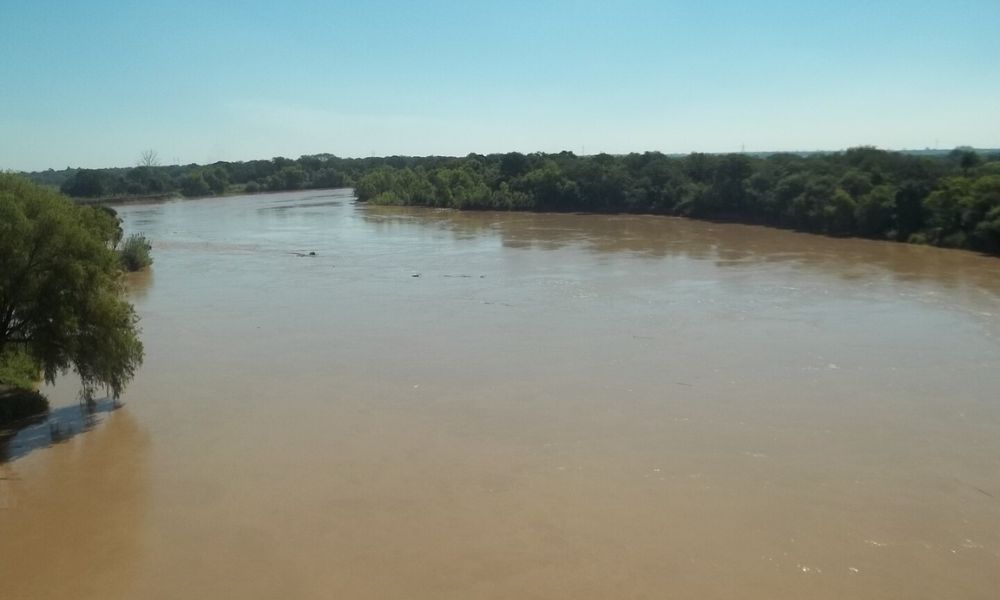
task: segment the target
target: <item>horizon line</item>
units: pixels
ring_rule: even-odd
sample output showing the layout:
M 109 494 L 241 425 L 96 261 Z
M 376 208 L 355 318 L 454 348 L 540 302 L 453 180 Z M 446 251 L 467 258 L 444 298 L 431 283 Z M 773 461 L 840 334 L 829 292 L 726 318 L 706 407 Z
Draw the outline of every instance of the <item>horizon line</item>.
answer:
M 325 152 L 301 154 L 294 158 L 277 154 L 268 158 L 256 158 L 199 162 L 171 162 L 152 166 L 162 168 L 194 165 L 199 166 L 207 166 L 222 163 L 241 163 L 264 160 L 269 161 L 279 158 L 298 160 L 304 157 L 325 156 L 346 160 L 384 159 L 397 157 L 406 158 L 465 158 L 472 155 L 491 156 L 518 153 L 526 156 L 535 154 L 552 155 L 567 153 L 580 157 L 587 157 L 605 154 L 612 156 L 627 156 L 631 154 L 657 153 L 670 157 L 680 157 L 698 154 L 711 155 L 732 155 L 737 154 L 758 155 L 793 154 L 833 154 L 859 148 L 869 148 L 887 152 L 906 153 L 945 153 L 957 150 L 969 150 L 979 153 L 1000 152 L 1000 146 L 992 147 L 978 147 L 967 145 L 958 145 L 953 147 L 895 148 L 887 148 L 872 144 L 860 144 L 836 149 L 756 150 L 667 152 L 660 150 L 639 150 L 622 153 L 604 152 L 585 153 L 585 146 L 581 147 L 582 152 L 566 149 L 551 152 L 541 151 L 526 152 L 515 150 L 496 152 L 469 152 L 465 154 L 377 154 L 351 156 Z M 134 164 L 97 167 L 68 166 L 58 169 L 51 167 L 33 170 L 0 168 L 0 172 L 7 172 L 29 174 L 51 171 L 84 170 L 105 170 L 134 168 L 142 165 Z

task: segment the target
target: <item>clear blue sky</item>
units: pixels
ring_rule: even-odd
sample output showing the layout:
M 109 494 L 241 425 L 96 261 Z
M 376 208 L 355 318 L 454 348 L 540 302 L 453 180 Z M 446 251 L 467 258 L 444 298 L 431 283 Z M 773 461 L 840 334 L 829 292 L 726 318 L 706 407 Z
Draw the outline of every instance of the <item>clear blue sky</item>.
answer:
M 354 0 L 349 2 L 293 0 L 226 2 L 194 1 L 0 0 L 0 170 L 133 165 L 143 149 L 155 149 L 164 162 L 205 162 L 329 152 L 343 156 L 523 151 L 619 152 L 653 150 L 672 152 L 843 148 L 867 143 L 887 148 L 1000 146 L 1000 0 L 752 1 L 711 2 L 546 0 L 493 2 Z

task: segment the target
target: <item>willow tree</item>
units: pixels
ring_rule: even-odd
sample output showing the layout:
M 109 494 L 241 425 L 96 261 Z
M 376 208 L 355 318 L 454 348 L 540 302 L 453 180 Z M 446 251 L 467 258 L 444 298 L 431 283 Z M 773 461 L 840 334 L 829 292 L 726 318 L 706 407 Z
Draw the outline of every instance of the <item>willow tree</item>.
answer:
M 0 173 L 0 358 L 17 354 L 33 360 L 46 381 L 52 382 L 58 374 L 73 370 L 79 374 L 87 395 L 105 386 L 115 398 L 119 396 L 142 362 L 143 347 L 138 337 L 138 317 L 126 298 L 120 259 L 112 247 L 119 234 L 118 221 L 108 212 L 77 205 L 56 192 L 36 185 L 16 175 Z

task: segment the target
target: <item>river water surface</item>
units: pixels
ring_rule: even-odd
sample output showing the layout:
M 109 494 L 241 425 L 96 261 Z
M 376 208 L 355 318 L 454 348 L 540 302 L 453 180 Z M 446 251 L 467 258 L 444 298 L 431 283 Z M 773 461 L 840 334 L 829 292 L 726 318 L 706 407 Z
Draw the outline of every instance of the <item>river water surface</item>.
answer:
M 85 433 L 71 377 L 46 390 L 70 439 L 50 446 L 46 424 L 27 430 L 9 443 L 0 473 L 0 598 L 250 598 L 455 599 L 484 598 L 996 599 L 1000 593 L 1000 260 L 963 252 L 659 217 L 476 213 L 356 205 L 348 191 L 323 191 L 121 206 L 126 228 L 154 239 L 154 267 L 130 279 L 130 293 L 140 315 L 148 358 L 117 411 L 100 402 Z

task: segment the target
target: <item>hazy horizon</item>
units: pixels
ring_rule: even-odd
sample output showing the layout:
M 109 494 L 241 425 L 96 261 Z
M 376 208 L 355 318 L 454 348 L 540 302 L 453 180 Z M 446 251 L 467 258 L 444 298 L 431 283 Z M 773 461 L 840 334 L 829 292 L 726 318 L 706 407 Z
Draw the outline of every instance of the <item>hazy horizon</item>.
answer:
M 285 156 L 281 155 L 263 156 L 206 162 L 180 162 L 166 159 L 153 149 L 146 149 L 142 151 L 154 150 L 155 154 L 156 166 L 166 167 L 192 165 L 208 165 L 217 162 L 244 162 L 260 160 L 271 160 L 279 157 L 296 160 L 304 156 L 329 155 L 342 159 L 387 158 L 393 156 L 400 156 L 414 158 L 432 157 L 453 158 L 463 158 L 471 154 L 495 155 L 510 152 L 556 154 L 566 151 L 582 156 L 592 156 L 602 152 L 589 152 L 582 154 L 567 147 L 561 150 L 545 151 L 535 151 L 503 150 L 485 153 L 471 152 L 463 154 L 397 155 L 342 156 L 327 152 L 320 152 Z M 636 150 L 619 153 L 607 153 L 616 156 L 621 156 L 634 153 L 658 152 L 671 157 L 683 157 L 695 152 L 712 155 L 736 154 L 759 155 L 784 154 L 831 154 L 869 145 L 856 145 L 842 148 L 830 149 L 755 150 L 747 149 L 718 151 L 664 152 L 660 150 Z M 87 166 L 79 165 L 68 165 L 61 167 L 48 167 L 37 169 L 10 170 L 17 172 L 34 173 L 51 170 L 56 171 L 71 169 L 126 169 L 140 165 L 140 151 L 132 162 L 124 164 Z M 889 152 L 912 153 L 923 153 L 927 152 L 944 154 L 956 149 L 970 149 L 982 153 L 1000 152 L 1000 148 L 984 147 L 978 148 L 962 144 L 952 148 L 877 148 Z
M 985 0 L 865 3 L 859 0 L 838 3 L 762 1 L 701 6 L 640 0 L 615 4 L 561 0 L 488 5 L 438 1 L 421 6 L 395 1 L 363 3 L 295 1 L 282 4 L 248 2 L 239 7 L 190 2 L 130 4 L 100 0 L 76 7 L 45 1 L 7 6 L 0 28 L 1 77 L 12 84 L 0 98 L 0 169 L 29 170 L 131 166 L 143 150 L 156 149 L 162 162 L 184 164 L 327 153 L 345 157 L 572 151 L 576 153 L 835 151 L 864 144 L 895 150 L 1000 146 L 1000 120 L 995 105 L 1000 86 L 992 61 L 1000 52 L 1000 3 Z

